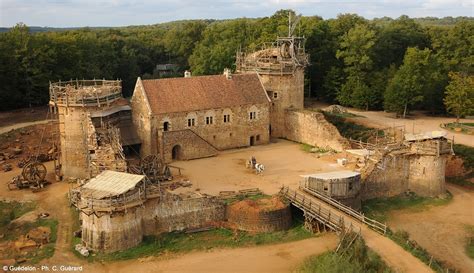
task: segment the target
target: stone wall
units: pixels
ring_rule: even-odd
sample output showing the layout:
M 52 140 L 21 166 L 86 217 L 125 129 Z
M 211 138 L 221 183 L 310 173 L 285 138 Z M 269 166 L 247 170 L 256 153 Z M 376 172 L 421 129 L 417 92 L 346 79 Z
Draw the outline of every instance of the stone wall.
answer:
M 215 198 L 188 198 L 190 199 L 178 200 L 165 200 L 159 203 L 158 199 L 151 200 L 146 205 L 143 221 L 144 221 L 144 235 L 152 235 L 164 232 L 180 231 L 192 228 L 197 228 L 214 224 L 214 223 L 222 221 L 225 219 L 225 205 L 219 200 Z
M 285 117 L 285 132 L 284 137 L 290 140 L 323 148 L 329 148 L 337 151 L 341 151 L 350 147 L 349 141 L 340 135 L 340 134 L 336 127 L 327 121 L 322 113 L 306 110 L 297 110 L 287 109 Z
M 372 170 L 363 180 L 361 184 L 361 195 L 364 200 L 373 198 L 394 196 L 402 193 L 408 190 L 408 184 L 410 165 L 409 159 L 406 155 L 400 154 L 402 155 L 395 155 L 390 157 L 386 157 L 380 162 L 378 167 L 374 165 Z M 372 162 L 370 164 L 376 164 Z
M 445 175 L 446 155 L 434 156 L 428 155 L 406 154 L 391 154 L 384 157 L 363 180 L 361 193 L 363 200 L 380 197 L 388 197 L 397 195 L 407 191 L 411 191 L 421 196 L 428 196 L 433 197 L 445 193 Z
M 112 252 L 126 249 L 137 246 L 142 241 L 143 233 L 143 213 L 144 209 L 141 207 L 136 207 L 127 210 L 127 212 L 115 212 L 111 214 L 93 214 L 87 215 L 81 212 L 80 216 L 82 220 L 82 241 L 87 248 L 98 251 Z
M 168 162 L 171 159 L 172 149 L 175 145 L 180 145 L 183 151 L 195 150 L 187 159 L 203 157 L 209 156 L 209 149 L 201 149 L 203 141 L 198 141 L 202 144 L 196 145 L 193 143 L 197 138 L 190 133 L 172 133 L 178 131 L 182 132 L 188 130 L 192 131 L 199 137 L 217 150 L 222 150 L 249 146 L 251 141 L 251 137 L 253 137 L 253 145 L 266 144 L 269 142 L 269 104 L 260 104 L 258 105 L 237 106 L 232 108 L 204 110 L 202 111 L 171 113 L 155 116 L 152 127 L 158 128 L 158 132 L 152 140 L 152 142 L 163 143 L 160 147 L 160 152 Z M 224 115 L 230 115 L 230 122 L 224 122 Z M 212 117 L 212 124 L 206 124 L 206 117 Z M 256 118 L 250 119 L 250 112 L 256 112 Z M 189 126 L 188 119 L 194 119 L 194 125 Z M 203 154 L 199 157 L 199 150 L 203 150 Z M 165 122 L 169 131 L 165 131 Z M 183 138 L 179 139 L 180 134 Z
M 131 101 L 133 127 L 136 131 L 141 143 L 140 153 L 142 157 L 152 154 L 157 154 L 157 149 L 156 144 L 151 140 L 153 140 L 152 136 L 157 134 L 156 128 L 152 127 L 154 123 L 153 120 L 147 99 L 144 95 L 144 91 L 140 81 L 142 80 L 138 79 L 135 88 Z
M 420 195 L 427 196 L 436 196 L 446 192 L 445 181 L 446 155 L 438 156 L 431 156 L 415 155 L 410 157 L 409 190 L 415 192 Z
M 204 198 L 193 198 L 181 200 L 165 199 L 160 202 L 159 198 L 151 199 L 147 200 L 144 205 L 130 208 L 125 211 L 87 215 L 82 211 L 80 215 L 82 221 L 82 241 L 88 248 L 98 251 L 113 252 L 130 248 L 138 245 L 142 240 L 144 235 L 156 235 L 164 232 L 179 231 L 191 228 L 199 228 L 225 219 L 225 206 L 219 199 L 203 197 Z
M 188 129 L 189 130 L 184 130 L 163 132 L 163 139 L 162 143 L 163 149 L 163 157 L 165 162 L 170 162 L 173 160 L 172 156 L 173 147 L 179 146 L 178 155 L 177 159 L 182 160 L 188 160 L 193 159 L 213 156 L 217 154 L 217 149 L 208 142 L 202 138 L 192 131 Z
M 299 68 L 292 74 L 259 74 L 260 78 L 265 89 L 269 95 L 272 101 L 271 112 L 270 116 L 271 132 L 272 137 L 285 137 L 285 110 L 288 108 L 299 109 L 303 109 L 304 105 L 304 69 Z

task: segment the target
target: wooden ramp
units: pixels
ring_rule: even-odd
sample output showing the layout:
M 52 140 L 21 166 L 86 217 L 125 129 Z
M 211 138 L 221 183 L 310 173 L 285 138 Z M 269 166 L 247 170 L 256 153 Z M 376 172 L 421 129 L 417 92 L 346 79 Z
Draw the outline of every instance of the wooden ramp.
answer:
M 362 214 L 342 204 L 331 198 L 312 191 L 306 188 L 294 190 L 287 187 L 282 187 L 280 194 L 295 206 L 303 211 L 305 218 L 305 226 L 308 224 L 322 224 L 329 229 L 338 232 L 349 230 L 359 233 L 364 239 L 368 247 L 377 252 L 392 269 L 396 272 L 411 272 L 415 273 L 424 272 L 433 272 L 428 266 L 390 239 L 384 236 L 387 229 L 386 225 L 366 217 Z

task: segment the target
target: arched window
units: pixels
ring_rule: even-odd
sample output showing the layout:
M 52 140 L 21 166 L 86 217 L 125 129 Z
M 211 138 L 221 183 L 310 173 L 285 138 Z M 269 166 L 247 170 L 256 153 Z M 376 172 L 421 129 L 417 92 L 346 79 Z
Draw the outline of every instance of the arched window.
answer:
M 167 117 L 165 118 L 163 118 L 161 122 L 162 122 L 162 129 L 164 132 L 169 131 L 171 131 L 171 123 L 169 118 Z
M 197 114 L 193 112 L 192 113 L 188 113 L 186 117 L 186 126 L 189 128 L 193 127 L 197 125 Z
M 232 119 L 232 111 L 229 109 L 224 109 L 223 114 L 223 123 L 226 124 L 231 123 Z
M 211 111 L 207 111 L 205 115 L 205 123 L 206 125 L 210 125 L 214 124 L 215 116 L 215 115 L 214 111 L 210 110 Z
M 249 120 L 254 121 L 252 120 L 257 120 L 258 118 L 258 108 L 254 105 L 250 107 L 248 112 Z

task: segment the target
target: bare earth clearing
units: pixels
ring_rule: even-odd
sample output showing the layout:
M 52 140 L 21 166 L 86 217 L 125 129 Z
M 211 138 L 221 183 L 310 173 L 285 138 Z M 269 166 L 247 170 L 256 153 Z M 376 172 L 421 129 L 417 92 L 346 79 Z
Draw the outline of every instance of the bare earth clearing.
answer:
M 344 168 L 336 164 L 336 159 L 332 158 L 317 158 L 316 154 L 309 153 L 302 151 L 299 144 L 284 140 L 278 140 L 277 143 L 273 143 L 266 145 L 227 151 L 222 152 L 218 157 L 213 157 L 195 160 L 175 162 L 171 165 L 183 168 L 182 174 L 190 180 L 193 184 L 193 189 L 199 189 L 203 192 L 211 194 L 217 194 L 221 191 L 228 190 L 236 190 L 250 188 L 259 188 L 267 194 L 273 194 L 277 193 L 283 184 L 296 187 L 301 178 L 300 175 L 309 174 L 318 172 L 342 170 Z M 258 162 L 264 164 L 265 170 L 262 174 L 258 175 L 252 170 L 246 168 L 245 161 L 250 159 L 254 155 Z
M 453 199 L 447 206 L 436 206 L 420 212 L 415 212 L 408 210 L 395 211 L 391 213 L 388 224 L 393 230 L 401 229 L 407 231 L 412 239 L 416 241 L 424 248 L 435 257 L 464 272 L 474 272 L 474 261 L 466 255 L 464 247 L 466 243 L 467 233 L 464 225 L 474 225 L 474 191 L 448 183 L 448 190 L 453 194 Z

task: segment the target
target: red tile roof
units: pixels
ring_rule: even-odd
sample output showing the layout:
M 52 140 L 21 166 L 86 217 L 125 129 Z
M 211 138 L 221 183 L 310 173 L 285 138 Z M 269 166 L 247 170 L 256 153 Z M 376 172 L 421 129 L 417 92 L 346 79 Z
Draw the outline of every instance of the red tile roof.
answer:
M 248 105 L 265 103 L 269 103 L 269 100 L 257 74 L 234 74 L 231 79 L 227 79 L 225 75 L 201 76 L 194 76 L 187 78 L 174 78 L 147 80 L 141 80 L 152 111 L 155 114 L 182 112 L 233 107 L 241 105 Z

